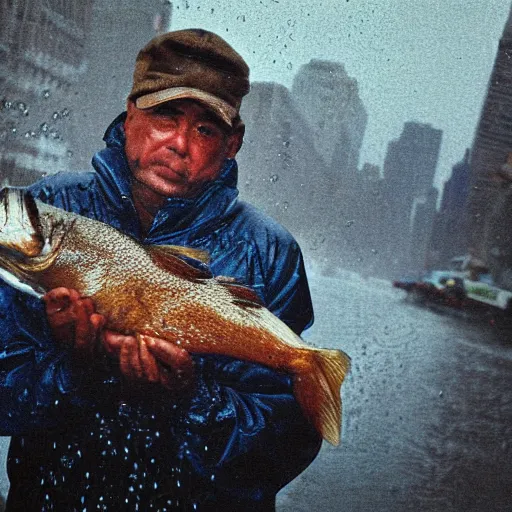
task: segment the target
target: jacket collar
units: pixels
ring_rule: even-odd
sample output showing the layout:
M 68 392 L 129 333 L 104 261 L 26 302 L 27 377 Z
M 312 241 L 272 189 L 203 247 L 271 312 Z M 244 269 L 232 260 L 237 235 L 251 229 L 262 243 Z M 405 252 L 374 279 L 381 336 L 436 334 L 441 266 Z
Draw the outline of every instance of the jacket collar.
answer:
M 209 184 L 197 197 L 189 199 L 181 198 L 168 198 L 166 203 L 156 215 L 155 220 L 147 238 L 156 243 L 164 236 L 167 240 L 173 233 L 182 235 L 184 231 L 192 230 L 201 232 L 213 223 L 218 223 L 227 215 L 236 202 L 238 191 L 236 187 L 238 173 L 237 164 L 234 159 L 228 159 L 225 163 L 222 171 L 217 179 Z M 136 217 L 130 183 L 131 176 L 124 149 L 125 142 L 124 123 L 126 111 L 115 119 L 107 129 L 104 137 L 107 147 L 95 155 L 92 162 L 98 176 L 100 184 L 111 209 L 125 215 L 127 207 L 131 209 L 130 214 Z M 130 229 L 139 239 L 140 227 Z

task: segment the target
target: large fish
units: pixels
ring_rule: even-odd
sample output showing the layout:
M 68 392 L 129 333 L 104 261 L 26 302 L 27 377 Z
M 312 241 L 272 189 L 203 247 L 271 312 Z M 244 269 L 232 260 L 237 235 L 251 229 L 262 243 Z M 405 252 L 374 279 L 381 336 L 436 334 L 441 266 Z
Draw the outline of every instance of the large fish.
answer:
M 145 246 L 110 226 L 42 203 L 20 189 L 5 188 L 0 193 L 0 267 L 23 283 L 40 292 L 61 286 L 74 289 L 94 300 L 97 311 L 107 317 L 107 327 L 122 332 L 151 336 L 165 339 L 193 353 L 220 354 L 265 365 L 292 375 L 295 395 L 305 414 L 325 440 L 334 445 L 339 444 L 341 415 L 340 388 L 349 366 L 349 358 L 341 351 L 314 348 L 308 345 L 280 320 L 263 306 L 253 291 L 222 278 L 214 278 L 195 264 L 191 266 L 182 255 L 184 249 L 173 246 Z

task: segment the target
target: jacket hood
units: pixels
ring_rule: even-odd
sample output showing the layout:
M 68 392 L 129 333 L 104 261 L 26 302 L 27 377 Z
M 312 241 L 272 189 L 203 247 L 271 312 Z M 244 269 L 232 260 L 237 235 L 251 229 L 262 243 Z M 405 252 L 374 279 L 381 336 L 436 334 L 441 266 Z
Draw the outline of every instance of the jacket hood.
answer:
M 197 232 L 206 227 L 210 228 L 212 222 L 219 223 L 228 215 L 236 203 L 238 194 L 237 184 L 238 174 L 237 162 L 233 159 L 227 159 L 221 173 L 217 179 L 209 184 L 199 195 L 193 198 L 182 198 L 174 197 L 168 198 L 165 204 L 155 217 L 154 223 L 148 234 L 154 243 L 158 243 L 159 234 L 166 234 L 167 239 L 170 230 L 177 233 L 182 233 L 187 230 L 193 230 Z M 124 149 L 125 141 L 124 122 L 126 118 L 126 112 L 122 112 L 108 127 L 103 138 L 107 147 L 94 155 L 92 162 L 93 166 L 97 172 L 99 183 L 111 208 L 115 210 L 129 206 L 134 210 L 134 203 L 130 184 L 131 174 Z

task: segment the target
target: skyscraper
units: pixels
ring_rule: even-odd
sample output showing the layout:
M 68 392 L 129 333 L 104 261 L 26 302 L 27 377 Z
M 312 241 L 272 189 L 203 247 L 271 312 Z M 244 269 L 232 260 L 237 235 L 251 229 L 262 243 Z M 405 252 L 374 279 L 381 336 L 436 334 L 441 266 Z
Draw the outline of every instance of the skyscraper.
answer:
M 430 264 L 440 267 L 447 267 L 451 258 L 464 254 L 467 250 L 467 243 L 464 230 L 464 209 L 468 195 L 469 189 L 470 163 L 470 152 L 467 148 L 463 160 L 453 166 L 451 175 L 444 185 L 440 210 L 437 214 L 430 244 Z
M 359 95 L 357 81 L 349 77 L 342 64 L 324 60 L 312 59 L 309 63 L 302 66 L 293 80 L 292 94 L 300 110 L 304 115 L 312 130 L 312 134 L 315 147 L 326 165 L 342 174 L 353 173 L 357 171 L 360 150 L 367 123 L 367 114 Z
M 384 244 L 384 249 L 389 256 L 391 262 L 392 270 L 396 275 L 407 270 L 420 270 L 416 268 L 412 269 L 409 259 L 411 239 L 411 229 L 415 224 L 415 211 L 413 205 L 422 203 L 430 205 L 432 194 L 431 189 L 438 161 L 442 137 L 442 131 L 434 128 L 429 124 L 423 124 L 415 122 L 406 122 L 399 138 L 389 143 L 384 165 L 384 202 L 386 206 L 386 234 L 387 240 Z M 416 254 L 414 265 L 421 259 Z M 421 226 L 427 229 L 424 221 Z
M 318 240 L 327 240 L 327 232 L 330 228 L 330 217 L 326 211 L 330 202 L 325 202 L 325 197 L 331 197 L 335 183 L 329 179 L 329 174 L 315 150 L 309 127 L 293 101 L 289 90 L 281 84 L 270 82 L 253 82 L 249 93 L 242 103 L 241 116 L 246 126 L 243 146 L 237 158 L 240 168 L 239 186 L 242 196 L 284 224 L 302 243 L 306 251 L 312 250 L 316 257 L 324 247 L 318 247 Z
M 172 2 L 157 0 L 94 0 L 91 28 L 85 50 L 88 67 L 87 73 L 76 89 L 79 106 L 74 120 L 82 132 L 76 147 L 74 162 L 79 168 L 88 168 L 93 153 L 103 147 L 102 137 L 106 129 L 116 116 L 125 110 L 127 96 L 131 88 L 134 65 L 138 51 L 152 38 L 160 32 L 169 30 Z
M 507 160 L 508 153 L 512 151 L 512 8 L 501 37 L 480 118 L 473 143 L 471 155 L 471 184 L 466 213 L 467 244 L 478 256 L 492 265 L 495 275 L 502 272 L 501 263 L 492 256 L 496 246 L 500 245 L 499 234 L 494 228 L 495 221 L 500 218 L 500 213 L 496 211 L 496 206 L 503 203 L 501 196 L 504 192 L 503 181 L 499 176 L 500 170 Z M 512 228 L 510 217 L 502 217 L 501 222 L 508 231 Z
M 42 175 L 67 168 L 73 136 L 69 118 L 71 110 L 70 95 L 73 86 L 85 72 L 84 47 L 90 24 L 92 0 L 45 1 L 19 0 L 0 3 L 0 183 L 18 185 L 30 183 Z

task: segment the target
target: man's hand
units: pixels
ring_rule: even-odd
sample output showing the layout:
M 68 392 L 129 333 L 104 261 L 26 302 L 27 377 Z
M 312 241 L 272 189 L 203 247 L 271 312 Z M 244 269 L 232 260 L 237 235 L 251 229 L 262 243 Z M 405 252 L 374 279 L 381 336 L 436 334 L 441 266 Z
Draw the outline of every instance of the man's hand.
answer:
M 60 287 L 51 290 L 43 296 L 47 317 L 55 340 L 59 343 L 75 348 L 78 354 L 84 357 L 92 357 L 98 342 L 98 336 L 105 323 L 105 318 L 95 312 L 94 303 L 90 298 L 81 297 L 77 290 Z
M 102 337 L 104 347 L 108 354 L 119 358 L 121 373 L 130 380 L 158 383 L 173 391 L 180 391 L 192 385 L 193 377 L 193 362 L 188 352 L 165 340 L 139 334 L 138 340 L 135 336 L 127 336 L 114 331 L 105 330 Z
M 57 342 L 74 348 L 77 354 L 83 358 L 93 358 L 95 350 L 101 343 L 108 354 L 119 359 L 120 369 L 123 375 L 130 380 L 153 383 L 159 383 L 171 390 L 179 391 L 191 385 L 193 376 L 193 362 L 188 352 L 164 340 L 143 335 L 139 335 L 139 340 L 134 336 L 128 336 L 115 331 L 102 329 L 106 322 L 105 317 L 95 312 L 94 302 L 89 298 L 83 297 L 75 290 L 61 287 L 52 290 L 43 296 L 47 316 L 54 338 Z

